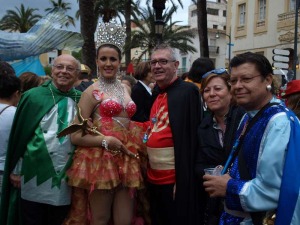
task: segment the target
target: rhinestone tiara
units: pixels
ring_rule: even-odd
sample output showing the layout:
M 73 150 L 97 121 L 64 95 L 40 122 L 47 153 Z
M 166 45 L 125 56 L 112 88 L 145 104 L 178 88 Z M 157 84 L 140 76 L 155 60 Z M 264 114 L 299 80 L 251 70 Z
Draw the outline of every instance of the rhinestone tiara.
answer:
M 98 26 L 97 32 L 96 49 L 97 49 L 102 45 L 106 44 L 110 44 L 116 46 L 122 52 L 123 52 L 123 48 L 125 44 L 126 32 L 126 27 L 119 24 L 113 19 L 114 20 L 111 20 L 107 23 L 99 23 Z

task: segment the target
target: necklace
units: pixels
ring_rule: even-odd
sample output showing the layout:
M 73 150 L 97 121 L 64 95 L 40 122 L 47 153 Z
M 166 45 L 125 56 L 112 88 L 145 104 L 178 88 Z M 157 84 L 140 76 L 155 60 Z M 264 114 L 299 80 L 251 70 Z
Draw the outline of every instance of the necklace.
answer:
M 120 81 L 115 78 L 109 79 L 106 78 L 101 75 L 99 77 L 99 88 L 101 92 L 103 92 L 109 96 L 109 97 L 117 99 L 121 104 L 123 107 L 124 105 L 124 98 L 125 92 L 123 86 L 122 86 Z
M 165 98 L 167 94 L 166 92 L 161 99 L 158 105 L 158 102 L 156 105 L 156 110 L 154 115 L 152 116 L 151 121 L 153 125 L 157 122 L 158 117 L 158 113 L 161 106 L 164 101 Z M 149 125 L 143 137 L 143 143 L 147 143 L 148 139 L 149 139 L 149 135 L 151 131 L 151 127 Z
M 53 99 L 54 105 L 58 104 L 56 103 L 53 91 L 51 87 L 51 85 L 49 85 L 49 88 Z M 67 125 L 68 123 L 67 124 L 61 120 L 60 116 L 58 116 L 58 118 L 61 124 Z M 75 98 L 75 104 L 77 104 L 77 92 L 74 93 L 76 93 Z
M 151 121 L 154 125 L 157 121 L 157 118 L 158 112 L 162 104 L 163 103 L 167 93 L 165 93 L 161 99 L 158 105 L 158 102 L 156 105 L 156 110 L 154 115 L 152 116 Z

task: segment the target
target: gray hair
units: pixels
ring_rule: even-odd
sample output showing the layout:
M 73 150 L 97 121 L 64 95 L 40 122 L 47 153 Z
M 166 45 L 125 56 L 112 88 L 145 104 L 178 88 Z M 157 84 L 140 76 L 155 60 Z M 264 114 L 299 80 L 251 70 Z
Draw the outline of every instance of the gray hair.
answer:
M 154 47 L 153 52 L 152 50 L 152 55 L 155 51 L 160 50 L 167 50 L 169 51 L 171 56 L 171 60 L 177 60 L 176 56 L 175 51 L 169 44 L 165 43 L 162 43 Z

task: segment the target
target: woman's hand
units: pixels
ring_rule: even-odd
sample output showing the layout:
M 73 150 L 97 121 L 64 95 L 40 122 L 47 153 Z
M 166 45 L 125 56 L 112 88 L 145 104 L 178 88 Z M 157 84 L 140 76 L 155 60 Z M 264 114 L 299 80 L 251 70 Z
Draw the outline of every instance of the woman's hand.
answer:
M 112 136 L 105 136 L 105 138 L 104 138 L 106 141 L 108 145 L 108 149 L 115 150 L 121 150 L 123 146 L 124 147 L 125 147 L 120 140 Z
M 203 186 L 205 187 L 205 191 L 208 192 L 210 197 L 225 197 L 226 193 L 227 184 L 228 182 L 231 178 L 228 174 L 226 174 L 222 176 L 204 175 L 203 178 L 205 181 L 204 180 Z

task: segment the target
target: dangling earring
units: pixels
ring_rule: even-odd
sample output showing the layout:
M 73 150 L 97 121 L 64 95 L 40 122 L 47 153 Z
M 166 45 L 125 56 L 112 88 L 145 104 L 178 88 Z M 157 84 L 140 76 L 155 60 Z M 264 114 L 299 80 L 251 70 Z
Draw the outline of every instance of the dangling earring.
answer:
M 266 86 L 266 90 L 269 91 L 271 91 L 272 87 L 270 84 Z
M 119 66 L 116 74 L 116 77 L 117 79 L 121 77 L 122 74 L 121 73 L 120 67 Z

